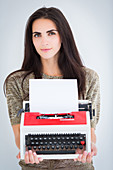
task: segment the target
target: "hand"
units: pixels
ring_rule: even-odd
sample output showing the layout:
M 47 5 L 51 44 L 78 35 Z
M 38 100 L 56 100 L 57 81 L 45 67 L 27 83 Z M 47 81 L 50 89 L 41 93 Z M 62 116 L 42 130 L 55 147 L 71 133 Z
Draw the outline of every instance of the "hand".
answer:
M 16 157 L 18 158 L 16 159 L 20 159 L 20 151 Z
M 42 158 L 38 158 L 37 154 L 34 152 L 31 151 L 33 150 L 28 150 L 30 151 L 26 151 L 25 154 L 25 158 L 24 159 L 26 164 L 30 164 L 28 163 L 34 164 L 34 163 L 38 164 L 40 162 L 44 160 Z
M 86 162 L 91 163 L 92 157 L 97 155 L 97 150 L 96 146 L 92 141 L 91 146 L 91 152 L 89 153 L 86 152 L 88 151 L 84 151 L 82 155 L 81 152 L 80 154 L 78 149 L 77 153 L 76 151 L 77 155 L 79 153 L 79 155 L 78 158 L 75 158 L 74 161 L 82 161 L 80 162 L 85 163 Z

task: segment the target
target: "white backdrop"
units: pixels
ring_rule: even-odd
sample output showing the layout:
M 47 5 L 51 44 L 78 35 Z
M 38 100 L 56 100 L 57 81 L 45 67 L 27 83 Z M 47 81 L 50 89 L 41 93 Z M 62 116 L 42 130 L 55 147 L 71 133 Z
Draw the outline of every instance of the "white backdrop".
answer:
M 98 155 L 94 159 L 94 164 L 97 170 L 107 170 L 105 169 L 112 170 L 113 168 L 113 160 L 112 155 L 113 151 L 113 147 L 112 143 L 113 139 L 113 134 L 112 129 L 113 129 L 112 98 L 113 93 L 112 90 L 113 81 L 112 72 L 112 64 L 113 60 L 112 58 L 113 52 L 112 48 L 113 40 L 113 23 L 112 19 L 113 13 L 113 1 L 111 0 L 59 0 L 21 0 L 17 1 L 13 0 L 0 0 L 0 87 L 1 91 L 0 96 L 0 111 L 1 109 L 0 119 L 0 170 L 5 170 L 9 169 L 14 170 L 20 170 L 16 157 L 18 150 L 16 147 L 13 134 L 8 115 L 6 100 L 3 93 L 3 83 L 7 75 L 11 72 L 15 70 L 20 68 L 22 63 L 23 57 L 24 37 L 24 33 L 26 22 L 31 13 L 44 5 L 47 7 L 53 6 L 59 8 L 64 14 L 69 22 L 71 27 L 80 53 L 83 61 L 86 66 L 93 69 L 97 72 L 100 77 L 101 93 L 101 110 L 100 119 L 96 129 L 97 139 Z

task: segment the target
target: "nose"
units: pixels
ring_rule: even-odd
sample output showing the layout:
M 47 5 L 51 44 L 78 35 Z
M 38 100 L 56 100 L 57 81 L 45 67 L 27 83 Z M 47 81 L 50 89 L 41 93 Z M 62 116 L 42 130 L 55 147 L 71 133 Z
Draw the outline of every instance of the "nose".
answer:
M 42 40 L 41 42 L 42 46 L 48 45 L 48 39 L 45 35 L 44 37 L 43 35 Z

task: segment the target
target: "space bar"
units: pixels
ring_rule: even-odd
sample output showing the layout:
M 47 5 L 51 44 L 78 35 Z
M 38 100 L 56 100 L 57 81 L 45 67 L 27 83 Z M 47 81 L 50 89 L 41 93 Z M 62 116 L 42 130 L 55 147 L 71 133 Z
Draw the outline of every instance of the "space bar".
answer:
M 37 155 L 42 154 L 75 154 L 75 150 L 61 150 L 55 151 L 57 150 L 53 151 L 36 151 L 36 153 Z

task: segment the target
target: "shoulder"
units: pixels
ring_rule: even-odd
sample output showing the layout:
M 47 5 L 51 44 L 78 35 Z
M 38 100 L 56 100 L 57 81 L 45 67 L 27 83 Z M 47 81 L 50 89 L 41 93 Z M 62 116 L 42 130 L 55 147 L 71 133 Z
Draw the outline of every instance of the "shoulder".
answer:
M 86 81 L 86 98 L 90 98 L 87 96 L 91 96 L 90 95 L 95 93 L 96 94 L 97 94 L 97 90 L 99 94 L 100 85 L 99 78 L 99 77 L 96 71 L 93 70 L 89 68 L 85 67 L 84 66 Z
M 29 72 L 23 71 L 17 71 L 15 72 L 14 72 L 10 74 L 9 75 L 6 79 L 5 83 L 5 87 L 6 95 L 7 97 L 12 95 L 13 97 L 16 96 L 16 98 L 24 98 L 25 93 L 27 94 L 28 93 L 29 85 L 29 79 L 33 79 L 34 78 L 34 74 L 32 73 L 29 74 L 28 73 Z M 26 75 L 27 73 L 28 75 L 27 74 L 27 78 Z
M 17 90 L 21 89 L 23 83 L 24 88 L 27 88 L 29 84 L 29 79 L 34 79 L 34 75 L 35 74 L 31 73 L 26 76 L 27 72 L 25 71 L 15 71 L 17 72 L 13 72 L 9 74 L 5 81 L 6 92 L 8 89 L 14 88 L 12 89 L 19 89 Z
M 9 74 L 6 79 L 6 82 L 13 81 L 11 80 L 15 81 L 13 80 L 18 81 L 22 81 L 27 73 L 27 71 L 23 71 L 19 70 L 21 71 L 16 71 Z M 34 78 L 34 74 L 33 73 L 29 73 L 31 74 L 28 74 L 27 78 L 26 76 L 27 79 Z
M 95 71 L 92 69 L 85 67 L 84 68 L 86 79 L 87 80 L 91 81 L 92 80 L 99 80 L 99 76 L 96 71 Z

